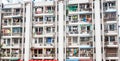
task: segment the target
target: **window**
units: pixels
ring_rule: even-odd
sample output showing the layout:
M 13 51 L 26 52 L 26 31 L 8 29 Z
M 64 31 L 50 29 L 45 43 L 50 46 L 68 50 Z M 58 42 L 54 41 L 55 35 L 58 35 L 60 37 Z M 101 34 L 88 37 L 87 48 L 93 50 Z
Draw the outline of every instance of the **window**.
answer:
M 37 44 L 37 39 L 33 40 L 36 42 L 33 43 Z
M 16 38 L 14 39 L 13 40 L 14 44 L 18 44 L 18 39 Z
M 20 27 L 16 27 L 14 28 L 13 29 L 13 33 L 21 33 L 22 32 L 22 28 Z
M 50 33 L 51 31 L 51 27 L 47 27 L 46 29 L 47 33 Z
M 80 37 L 80 40 L 83 41 L 89 41 L 91 39 L 88 37 Z
M 43 41 L 42 37 L 41 39 L 40 37 L 38 40 L 38 43 L 42 43 Z
M 115 36 L 110 36 L 110 41 L 115 41 Z
M 10 39 L 7 39 L 7 45 L 10 45 Z
M 78 37 L 73 37 L 73 43 L 78 43 Z
M 35 48 L 34 53 L 35 54 L 37 54 L 37 50 Z
M 114 29 L 114 24 L 110 24 L 112 25 L 109 25 L 109 30 L 113 31 Z
M 109 25 L 109 30 L 112 31 L 113 31 L 117 29 L 117 24 L 109 24 L 108 27 Z
M 108 36 L 105 36 L 105 41 L 108 41 L 109 37 L 108 39 Z
M 38 52 L 38 54 L 42 54 L 42 49 L 39 49 Z

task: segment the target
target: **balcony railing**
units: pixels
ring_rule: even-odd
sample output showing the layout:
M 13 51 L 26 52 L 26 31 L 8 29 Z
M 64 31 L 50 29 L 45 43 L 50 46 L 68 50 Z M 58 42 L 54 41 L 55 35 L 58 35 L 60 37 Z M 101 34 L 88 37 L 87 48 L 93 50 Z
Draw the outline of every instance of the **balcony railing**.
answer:
M 43 54 L 33 54 L 33 57 L 43 57 Z
M 70 31 L 69 34 L 78 34 L 78 31 Z
M 82 30 L 81 29 L 81 34 L 92 34 L 92 30 L 86 30 L 88 31 Z
M 115 42 L 105 42 L 105 45 L 117 45 L 118 44 L 117 41 L 113 41 Z
M 45 43 L 44 46 L 54 46 L 54 43 Z
M 17 33 L 12 33 L 13 36 L 22 36 L 22 33 L 16 32 Z
M 118 57 L 118 53 L 106 53 L 106 57 Z
M 36 32 L 33 34 L 38 35 L 43 35 L 43 31 L 39 31 L 41 32 Z
M 3 16 L 11 16 L 13 14 L 11 13 L 4 13 Z
M 3 36 L 11 36 L 11 33 L 3 33 Z
M 21 12 L 14 12 L 13 15 L 22 15 Z
M 2 23 L 3 26 L 7 26 L 12 24 L 11 23 Z
M 22 25 L 22 22 L 14 22 L 13 25 Z
M 2 57 L 11 57 L 10 54 L 11 53 L 4 53 L 3 52 Z
M 48 54 L 47 53 L 43 55 L 45 56 L 43 57 L 55 57 L 55 54 L 50 54 L 52 53 Z
M 105 30 L 104 29 L 105 33 L 116 32 L 117 34 L 117 30 L 115 29 L 111 30 Z
M 45 13 L 53 13 L 55 11 L 53 10 L 46 10 Z
M 80 45 L 87 45 L 92 46 L 92 42 L 86 42 L 88 41 L 84 42 L 82 42 L 81 40 Z

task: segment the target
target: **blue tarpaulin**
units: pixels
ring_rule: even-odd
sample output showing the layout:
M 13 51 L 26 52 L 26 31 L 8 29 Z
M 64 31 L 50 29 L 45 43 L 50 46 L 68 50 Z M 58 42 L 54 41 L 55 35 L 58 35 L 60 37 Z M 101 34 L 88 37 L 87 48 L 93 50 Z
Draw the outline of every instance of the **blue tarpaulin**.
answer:
M 52 41 L 50 37 L 48 38 L 47 39 L 47 43 L 50 44 L 51 44 Z

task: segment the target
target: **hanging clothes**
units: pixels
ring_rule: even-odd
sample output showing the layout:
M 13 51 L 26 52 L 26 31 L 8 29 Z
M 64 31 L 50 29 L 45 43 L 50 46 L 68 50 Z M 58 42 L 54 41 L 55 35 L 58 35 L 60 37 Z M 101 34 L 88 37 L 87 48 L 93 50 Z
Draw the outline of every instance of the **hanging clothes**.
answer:
M 83 17 L 82 21 L 86 22 L 86 17 Z
M 74 49 L 74 55 L 78 54 L 77 53 L 77 49 Z

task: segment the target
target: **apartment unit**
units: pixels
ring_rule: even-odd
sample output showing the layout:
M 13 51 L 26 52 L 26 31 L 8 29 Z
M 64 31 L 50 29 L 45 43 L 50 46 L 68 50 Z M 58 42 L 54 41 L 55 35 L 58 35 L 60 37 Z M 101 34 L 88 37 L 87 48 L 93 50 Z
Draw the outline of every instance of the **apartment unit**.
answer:
M 118 61 L 120 60 L 119 51 L 119 42 L 118 25 L 119 23 L 117 15 L 118 15 L 118 0 L 63 0 L 42 0 L 37 1 L 39 0 L 35 1 L 24 1 L 23 3 L 19 3 L 1 4 L 1 11 L 0 13 L 1 17 L 0 22 L 1 26 L 0 29 L 1 33 L 0 37 L 1 37 L 0 41 L 2 46 L 1 51 L 2 55 L 0 56 L 0 60 L 5 61 Z

